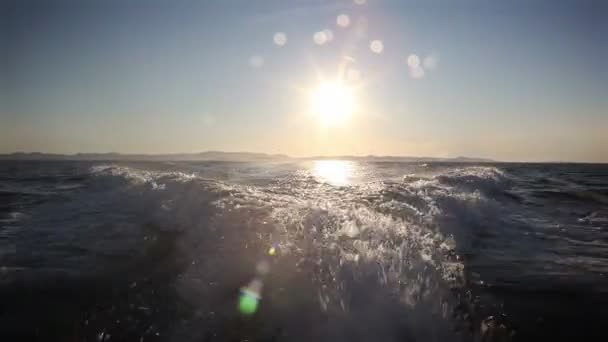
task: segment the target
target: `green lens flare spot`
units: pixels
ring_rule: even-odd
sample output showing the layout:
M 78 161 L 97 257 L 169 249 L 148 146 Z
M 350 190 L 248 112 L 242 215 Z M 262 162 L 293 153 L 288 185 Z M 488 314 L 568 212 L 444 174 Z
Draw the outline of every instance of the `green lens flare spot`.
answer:
M 250 315 L 254 314 L 257 310 L 258 304 L 258 298 L 248 293 L 245 292 L 241 294 L 238 307 L 240 312 L 245 315 Z

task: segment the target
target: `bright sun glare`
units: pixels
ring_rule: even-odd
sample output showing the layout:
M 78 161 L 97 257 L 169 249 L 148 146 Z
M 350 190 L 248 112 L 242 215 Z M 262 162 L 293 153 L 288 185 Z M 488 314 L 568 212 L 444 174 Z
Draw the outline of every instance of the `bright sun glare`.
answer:
M 350 184 L 354 171 L 354 165 L 351 161 L 335 160 L 317 160 L 314 164 L 313 169 L 315 176 L 320 180 L 336 186 L 345 186 Z
M 330 126 L 342 124 L 351 116 L 355 109 L 355 100 L 352 90 L 347 86 L 339 82 L 324 82 L 312 93 L 312 108 L 314 113 L 318 115 L 323 125 Z

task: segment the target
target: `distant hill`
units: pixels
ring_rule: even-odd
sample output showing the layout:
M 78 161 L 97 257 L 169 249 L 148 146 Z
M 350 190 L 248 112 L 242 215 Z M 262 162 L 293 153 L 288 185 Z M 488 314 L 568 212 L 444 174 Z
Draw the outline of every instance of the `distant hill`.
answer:
M 8 154 L 0 154 L 0 160 L 79 160 L 92 161 L 96 160 L 111 161 L 268 161 L 287 160 L 292 158 L 286 155 L 280 154 L 272 154 L 241 152 L 205 151 L 207 152 L 193 153 L 159 154 L 131 154 L 109 153 L 88 153 L 66 154 L 52 154 L 35 152 L 29 153 L 20 152 Z M 296 158 L 305 160 L 320 159 L 345 159 L 352 160 L 421 162 L 472 162 L 479 163 L 496 161 L 489 159 L 464 157 L 448 158 L 426 157 L 392 156 L 352 156 L 345 155 L 341 156 L 320 156 L 301 158 Z
M 160 154 L 131 154 L 109 153 L 81 153 L 66 155 L 68 154 L 51 154 L 34 152 L 32 153 L 24 153 L 20 152 L 9 154 L 0 154 L 0 160 L 93 160 L 116 161 L 203 161 L 207 160 L 222 161 L 234 160 L 253 161 L 289 159 L 287 155 L 241 152 L 234 152 L 206 151 L 208 152 L 192 153 Z
M 318 156 L 306 158 L 304 159 L 336 159 L 359 160 L 374 161 L 417 162 L 439 162 L 482 163 L 496 162 L 495 160 L 482 158 L 463 157 L 461 156 L 453 158 L 425 157 L 401 156 L 377 156 L 373 155 L 363 156 L 351 156 L 346 155 L 342 156 Z

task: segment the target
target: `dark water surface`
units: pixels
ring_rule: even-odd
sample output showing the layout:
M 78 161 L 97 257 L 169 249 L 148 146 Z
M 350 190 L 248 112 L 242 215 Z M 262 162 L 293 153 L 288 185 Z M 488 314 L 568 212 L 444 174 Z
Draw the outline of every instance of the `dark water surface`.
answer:
M 274 163 L 214 162 L 170 163 L 46 162 L 0 162 L 0 340 L 89 341 L 473 341 L 608 340 L 604 326 L 608 320 L 608 165 L 526 164 L 471 164 L 332 161 L 327 160 Z M 254 314 L 238 312 L 239 294 L 243 288 L 260 297 Z

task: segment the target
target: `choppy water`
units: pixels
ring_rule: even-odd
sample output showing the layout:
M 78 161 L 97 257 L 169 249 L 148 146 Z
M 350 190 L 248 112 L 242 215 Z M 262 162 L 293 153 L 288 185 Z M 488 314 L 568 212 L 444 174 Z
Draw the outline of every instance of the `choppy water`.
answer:
M 181 163 L 20 162 L 0 162 L 0 338 L 25 339 L 76 341 L 386 341 L 564 340 L 608 337 L 602 326 L 608 317 L 608 165 L 461 164 L 336 161 L 299 161 L 279 163 L 205 162 Z M 255 314 L 248 315 L 238 312 L 239 291 L 247 287 L 261 296 Z M 267 253 L 272 245 L 278 250 L 274 256 Z

